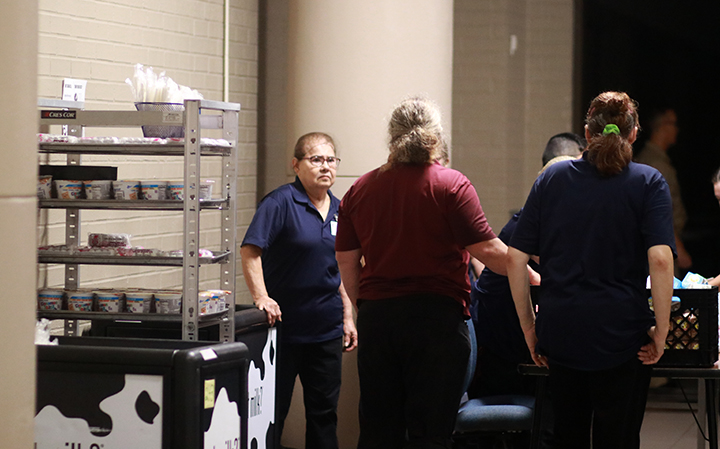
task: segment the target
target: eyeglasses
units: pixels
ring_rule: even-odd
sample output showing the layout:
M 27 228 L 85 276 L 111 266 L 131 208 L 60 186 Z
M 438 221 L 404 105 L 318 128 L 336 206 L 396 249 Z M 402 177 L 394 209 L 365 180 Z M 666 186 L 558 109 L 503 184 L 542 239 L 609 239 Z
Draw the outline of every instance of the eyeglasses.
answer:
M 329 168 L 337 168 L 340 163 L 340 158 L 331 156 L 327 157 L 316 155 L 317 156 L 304 157 L 301 159 L 307 159 L 313 167 L 321 167 L 326 161 Z

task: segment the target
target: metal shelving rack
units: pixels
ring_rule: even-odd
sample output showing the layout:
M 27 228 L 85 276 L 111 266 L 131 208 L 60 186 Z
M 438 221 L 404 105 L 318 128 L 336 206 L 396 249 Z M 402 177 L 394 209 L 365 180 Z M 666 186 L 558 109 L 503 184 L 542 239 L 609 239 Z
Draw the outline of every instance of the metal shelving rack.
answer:
M 184 157 L 184 201 L 76 200 L 39 200 L 39 207 L 49 209 L 66 209 L 66 246 L 73 247 L 78 245 L 80 232 L 80 209 L 133 210 L 182 210 L 184 223 L 183 257 L 131 257 L 88 254 L 66 255 L 39 254 L 39 263 L 65 263 L 65 289 L 78 289 L 78 265 L 87 264 L 159 266 L 183 266 L 183 296 L 181 317 L 176 315 L 54 311 L 39 311 L 38 316 L 65 320 L 65 335 L 77 335 L 77 319 L 114 320 L 122 319 L 182 322 L 182 336 L 184 340 L 198 340 L 198 328 L 211 325 L 220 325 L 220 340 L 227 342 L 234 341 L 235 280 L 236 264 L 236 170 L 239 104 L 204 100 L 185 100 L 185 112 L 141 111 L 86 111 L 82 103 L 42 99 L 38 101 L 39 108 L 55 108 L 72 112 L 44 118 L 41 111 L 40 125 L 67 125 L 67 135 L 81 137 L 84 127 L 177 126 L 178 113 L 182 115 L 182 124 L 185 130 L 184 142 L 172 142 L 164 144 L 79 143 L 39 143 L 40 153 L 67 154 L 67 165 L 81 165 L 81 154 L 168 156 Z M 200 316 L 198 307 L 199 271 L 202 264 L 221 264 L 220 289 L 232 292 L 226 299 L 227 309 L 223 312 Z M 210 257 L 199 257 L 200 212 L 205 209 L 219 210 L 221 215 L 221 250 Z M 204 201 L 199 199 L 201 158 L 206 156 L 222 158 L 222 199 Z M 222 129 L 222 138 L 230 142 L 230 146 L 200 144 L 202 129 Z M 211 112 L 203 116 L 202 111 Z

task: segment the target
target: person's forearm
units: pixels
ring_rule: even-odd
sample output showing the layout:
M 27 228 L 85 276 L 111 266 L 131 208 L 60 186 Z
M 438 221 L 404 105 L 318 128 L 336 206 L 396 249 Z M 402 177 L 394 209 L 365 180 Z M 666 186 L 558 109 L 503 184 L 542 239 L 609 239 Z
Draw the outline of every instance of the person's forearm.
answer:
M 672 296 L 673 292 L 673 266 L 672 253 L 670 247 L 664 245 L 652 246 L 648 251 L 649 272 L 651 280 L 651 292 L 656 320 L 656 327 L 666 333 L 669 328 Z
M 353 303 L 348 295 L 343 283 L 342 280 L 339 289 L 340 294 L 343 306 L 343 319 L 346 320 L 348 319 L 353 320 Z
M 361 256 L 361 249 L 349 251 L 340 251 L 336 252 L 336 257 L 342 280 L 342 285 L 352 305 L 357 306 L 357 300 L 359 296 L 359 284 L 361 268 L 361 264 L 360 260 Z
M 469 245 L 465 248 L 472 256 L 476 258 L 492 271 L 497 274 L 503 275 L 507 275 L 506 261 L 507 247 L 499 238 L 493 238 L 493 239 Z
M 508 279 L 514 303 L 522 329 L 526 332 L 534 327 L 535 320 L 535 316 L 530 295 L 530 286 L 527 265 L 529 259 L 528 255 L 514 248 L 510 247 L 507 256 L 507 267 Z
M 243 276 L 249 291 L 254 301 L 268 296 L 267 290 L 265 285 L 261 259 L 262 249 L 254 245 L 245 245 L 241 247 L 241 256 L 243 272 Z

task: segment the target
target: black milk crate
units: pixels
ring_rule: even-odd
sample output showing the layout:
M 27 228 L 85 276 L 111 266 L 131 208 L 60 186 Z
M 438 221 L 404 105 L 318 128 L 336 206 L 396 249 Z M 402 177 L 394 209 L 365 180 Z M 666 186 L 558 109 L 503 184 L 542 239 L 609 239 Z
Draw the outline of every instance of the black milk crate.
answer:
M 679 308 L 674 302 L 671 313 L 671 325 L 666 342 L 665 351 L 657 366 L 662 367 L 711 367 L 718 359 L 718 287 L 714 287 L 706 289 L 675 289 L 673 295 L 680 298 Z

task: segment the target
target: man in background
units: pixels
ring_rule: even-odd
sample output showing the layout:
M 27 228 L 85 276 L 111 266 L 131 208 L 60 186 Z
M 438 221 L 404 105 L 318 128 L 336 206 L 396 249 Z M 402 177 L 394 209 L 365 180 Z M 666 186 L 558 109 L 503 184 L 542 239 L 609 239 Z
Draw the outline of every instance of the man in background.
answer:
M 681 197 L 681 191 L 676 171 L 667 153 L 669 148 L 676 144 L 678 132 L 677 116 L 674 110 L 668 107 L 654 109 L 650 111 L 645 127 L 649 137 L 642 149 L 636 157 L 636 162 L 652 166 L 661 172 L 669 187 L 672 201 L 673 213 L 673 221 L 677 251 L 676 268 L 676 275 L 679 270 L 688 270 L 692 264 L 691 257 L 685 248 L 681 238 L 683 230 L 687 221 L 687 215 Z
M 579 135 L 569 132 L 553 135 L 548 141 L 542 156 L 542 165 L 544 166 L 551 160 L 559 156 L 565 156 L 578 157 L 582 152 L 586 145 L 585 140 Z

